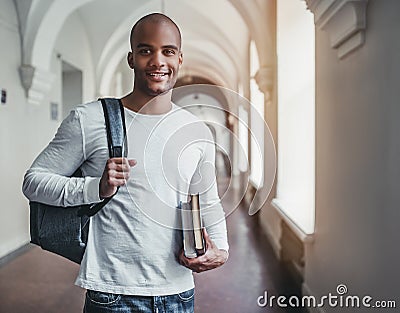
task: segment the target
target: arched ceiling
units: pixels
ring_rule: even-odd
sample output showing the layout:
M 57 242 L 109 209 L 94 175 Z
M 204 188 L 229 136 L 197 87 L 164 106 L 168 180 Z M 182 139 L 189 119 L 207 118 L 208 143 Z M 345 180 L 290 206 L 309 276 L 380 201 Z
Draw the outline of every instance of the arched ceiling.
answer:
M 244 76 L 240 72 L 247 59 L 247 46 L 249 35 L 246 25 L 241 17 L 227 0 L 220 0 L 217 7 L 212 1 L 207 1 L 199 6 L 192 2 L 177 0 L 170 0 L 165 2 L 165 13 L 175 20 L 181 29 L 183 39 L 184 67 L 189 67 L 194 71 L 200 63 L 207 66 L 206 70 L 216 76 L 225 76 L 224 85 L 234 89 L 237 85 L 237 80 Z M 101 93 L 107 93 L 106 89 L 121 59 L 125 57 L 129 49 L 129 32 L 134 22 L 143 15 L 151 12 L 160 11 L 161 7 L 161 0 L 155 0 L 146 2 L 140 1 L 129 2 L 136 10 L 128 10 L 126 0 L 119 0 L 111 6 L 108 0 L 98 0 L 87 3 L 79 9 L 79 13 L 87 28 L 92 47 L 97 76 L 102 78 L 97 85 Z M 118 21 L 113 17 L 104 24 L 102 17 L 107 16 L 111 11 L 116 12 L 115 8 L 121 11 L 118 16 Z M 218 15 L 223 12 L 227 22 L 222 25 Z
M 137 19 L 150 12 L 160 12 L 163 8 L 165 13 L 177 22 L 181 29 L 183 38 L 184 65 L 196 74 L 204 76 L 226 87 L 236 90 L 238 85 L 244 85 L 245 74 L 248 69 L 248 47 L 250 39 L 255 38 L 258 49 L 265 50 L 271 50 L 270 41 L 267 35 L 270 31 L 265 21 L 267 12 L 263 12 L 257 0 L 244 1 L 240 0 L 208 0 L 196 1 L 174 0 L 110 0 L 32 0 L 30 6 L 26 5 L 26 0 L 16 0 L 20 18 L 24 50 L 23 62 L 45 71 L 49 70 L 50 59 L 57 37 L 62 35 L 62 27 L 70 14 L 77 14 L 81 19 L 90 42 L 91 52 L 97 79 L 96 86 L 97 91 L 106 88 L 113 76 L 118 65 L 129 50 L 129 33 L 132 26 Z M 260 58 L 269 54 L 264 51 L 259 51 Z M 260 64 L 268 63 L 260 60 Z

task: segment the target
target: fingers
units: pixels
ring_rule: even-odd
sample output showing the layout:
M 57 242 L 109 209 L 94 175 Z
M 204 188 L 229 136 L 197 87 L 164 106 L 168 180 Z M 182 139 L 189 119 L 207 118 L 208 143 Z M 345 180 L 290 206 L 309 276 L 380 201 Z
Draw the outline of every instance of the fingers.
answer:
M 108 172 L 109 178 L 117 179 L 118 180 L 123 179 L 127 180 L 130 176 L 130 172 L 126 171 L 122 171 L 110 170 Z
M 179 263 L 184 266 L 192 270 L 193 271 L 198 273 L 202 271 L 201 267 L 203 266 L 201 261 L 200 263 L 198 259 L 199 258 L 187 258 L 184 253 L 184 250 L 182 249 L 179 256 Z
M 125 158 L 113 158 L 108 160 L 105 169 L 106 175 L 107 173 L 107 179 L 108 183 L 113 186 L 120 186 L 124 184 L 125 180 L 129 179 L 130 173 L 130 168 L 136 164 L 136 160 L 129 160 Z
M 203 256 L 195 258 L 188 258 L 184 255 L 184 251 L 182 250 L 179 256 L 179 263 L 184 266 L 192 270 L 193 271 L 198 273 L 203 271 L 204 270 L 203 267 L 204 267 L 203 263 L 200 258 L 204 257 Z
M 216 268 L 222 265 L 226 262 L 227 258 L 227 252 L 224 250 L 219 250 L 218 248 L 211 239 L 207 232 L 205 228 L 203 228 L 203 233 L 204 237 L 207 247 L 206 253 L 205 254 L 195 258 L 187 258 L 184 254 L 183 249 L 179 256 L 179 260 L 180 264 L 190 269 L 195 272 L 199 273 Z
M 107 160 L 102 177 L 100 181 L 100 188 L 99 192 L 100 198 L 106 198 L 112 196 L 116 191 L 118 187 L 124 185 L 130 176 L 131 168 L 137 164 L 136 160 L 124 158 L 111 158 Z
M 136 165 L 137 164 L 136 160 L 132 159 L 122 158 L 110 158 L 112 159 L 108 159 L 107 162 L 106 167 L 109 169 L 114 169 L 114 170 L 122 172 L 123 171 L 130 171 L 130 168 Z
M 186 256 L 184 254 L 184 250 L 182 249 L 179 255 L 179 263 L 182 265 L 187 267 Z
M 130 171 L 131 167 L 135 166 L 137 162 L 136 161 L 136 160 L 124 158 L 112 158 L 107 161 L 106 168 L 107 172 L 108 171 L 109 178 L 120 183 L 121 183 L 121 180 L 128 180 L 130 176 Z

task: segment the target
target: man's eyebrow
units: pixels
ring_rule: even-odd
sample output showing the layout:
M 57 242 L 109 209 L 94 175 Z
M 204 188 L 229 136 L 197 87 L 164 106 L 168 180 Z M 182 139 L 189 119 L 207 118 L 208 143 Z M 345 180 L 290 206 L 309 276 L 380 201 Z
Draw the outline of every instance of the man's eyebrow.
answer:
M 164 45 L 163 48 L 166 49 L 164 48 L 170 49 L 179 50 L 177 46 L 173 45 Z
M 136 47 L 139 48 L 147 47 L 151 47 L 151 45 L 143 43 L 139 43 L 139 45 L 138 43 Z
M 177 46 L 175 45 L 165 45 L 161 47 L 164 49 L 170 49 L 179 50 Z M 139 48 L 143 48 L 143 47 L 147 48 L 151 48 L 152 46 L 152 45 L 144 43 L 140 43 L 135 47 Z

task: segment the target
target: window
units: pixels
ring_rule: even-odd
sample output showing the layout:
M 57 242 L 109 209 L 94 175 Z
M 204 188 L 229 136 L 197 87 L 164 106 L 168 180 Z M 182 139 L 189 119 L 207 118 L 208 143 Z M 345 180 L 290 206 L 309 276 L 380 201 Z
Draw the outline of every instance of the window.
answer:
M 254 77 L 259 68 L 259 60 L 258 55 L 254 41 L 252 41 L 250 45 L 250 72 L 251 76 L 250 85 L 251 106 L 250 109 L 250 126 L 251 130 L 250 145 L 251 152 L 250 153 L 251 164 L 250 175 L 250 180 L 257 189 L 263 187 L 264 161 L 264 98 L 264 94 L 259 89 Z
M 315 215 L 315 31 L 313 19 L 313 14 L 306 9 L 306 5 L 304 1 L 278 0 L 277 5 L 277 42 L 278 64 L 278 168 L 277 183 L 277 197 L 273 202 L 288 218 L 306 234 L 314 233 Z
M 238 165 L 238 169 L 243 172 L 246 172 L 248 169 L 248 114 L 245 108 L 241 105 L 240 105 L 238 110 L 239 116 L 238 136 L 239 138 L 240 148 Z

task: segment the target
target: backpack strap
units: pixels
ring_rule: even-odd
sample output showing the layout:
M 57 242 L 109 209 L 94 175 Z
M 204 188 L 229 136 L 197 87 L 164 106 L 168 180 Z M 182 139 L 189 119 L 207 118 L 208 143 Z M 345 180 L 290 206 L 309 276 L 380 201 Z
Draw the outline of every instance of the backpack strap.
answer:
M 105 119 L 107 133 L 109 153 L 110 158 L 118 157 L 127 156 L 126 131 L 124 111 L 121 101 L 119 99 L 111 98 L 103 98 L 105 99 L 100 99 L 102 103 L 103 111 Z
M 127 141 L 125 119 L 123 105 L 119 99 L 111 98 L 104 98 L 99 100 L 101 100 L 106 126 L 108 147 L 109 151 L 109 158 L 127 156 Z M 110 197 L 106 198 L 101 202 L 88 206 L 83 206 L 78 212 L 78 216 L 82 216 L 86 215 L 90 217 L 94 215 L 102 209 L 118 191 L 120 187 L 117 187 L 116 193 Z

